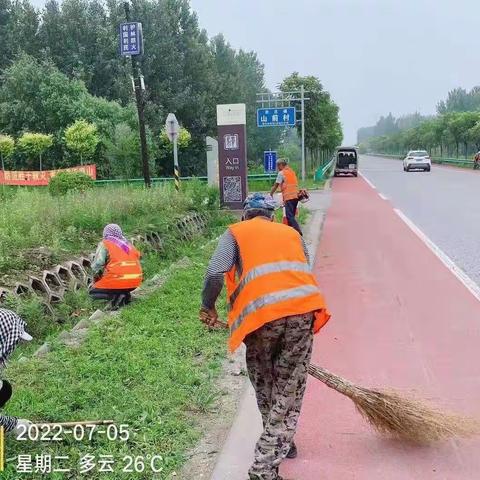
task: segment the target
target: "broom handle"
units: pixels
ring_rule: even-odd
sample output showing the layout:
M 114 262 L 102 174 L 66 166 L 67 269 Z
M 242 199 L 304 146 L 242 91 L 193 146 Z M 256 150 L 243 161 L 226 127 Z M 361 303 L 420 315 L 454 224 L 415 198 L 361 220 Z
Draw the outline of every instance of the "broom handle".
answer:
M 114 420 L 95 420 L 91 421 L 61 422 L 39 423 L 33 424 L 39 427 L 52 426 L 73 427 L 77 426 L 100 425 L 109 425 L 114 424 Z
M 308 373 L 325 384 L 327 386 L 333 389 L 342 394 L 346 395 L 346 393 L 353 384 L 343 378 L 336 375 L 324 368 L 313 364 L 310 364 L 308 368 Z M 221 320 L 217 320 L 214 325 L 221 328 L 230 329 L 227 323 Z

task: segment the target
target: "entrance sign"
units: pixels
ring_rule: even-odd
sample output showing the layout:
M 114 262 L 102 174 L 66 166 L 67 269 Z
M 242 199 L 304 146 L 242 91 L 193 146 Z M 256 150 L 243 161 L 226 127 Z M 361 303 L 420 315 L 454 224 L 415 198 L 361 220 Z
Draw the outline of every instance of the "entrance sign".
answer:
M 276 151 L 265 151 L 264 154 L 264 169 L 265 173 L 272 173 L 276 171 L 277 153 Z
M 284 127 L 288 126 L 293 127 L 296 125 L 296 111 L 295 107 L 287 107 L 283 108 L 261 108 L 257 109 L 257 127 L 263 127 L 282 126 Z
M 217 105 L 218 145 L 219 152 L 218 156 L 219 160 L 219 179 L 221 199 L 221 205 L 234 209 L 242 209 L 244 201 L 247 195 L 247 179 L 246 136 L 246 108 L 245 104 L 230 104 L 228 105 Z
M 120 45 L 120 54 L 123 56 L 142 55 L 143 51 L 143 41 L 142 24 L 139 22 L 126 22 L 120 24 L 119 31 L 120 39 L 119 37 Z

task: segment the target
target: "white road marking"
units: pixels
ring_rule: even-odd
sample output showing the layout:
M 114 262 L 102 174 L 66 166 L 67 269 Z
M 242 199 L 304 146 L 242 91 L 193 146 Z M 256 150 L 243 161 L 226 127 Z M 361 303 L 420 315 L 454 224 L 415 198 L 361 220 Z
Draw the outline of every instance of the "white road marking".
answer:
M 463 284 L 472 294 L 480 302 L 480 287 L 446 254 L 417 226 L 399 209 L 394 209 L 395 212 L 404 222 L 441 261 Z
M 389 200 L 388 197 L 387 197 L 383 194 L 379 192 L 378 194 L 382 200 L 387 200 L 385 201 Z
M 359 172 L 360 175 L 372 189 L 376 189 L 376 188 L 373 184 L 363 173 Z

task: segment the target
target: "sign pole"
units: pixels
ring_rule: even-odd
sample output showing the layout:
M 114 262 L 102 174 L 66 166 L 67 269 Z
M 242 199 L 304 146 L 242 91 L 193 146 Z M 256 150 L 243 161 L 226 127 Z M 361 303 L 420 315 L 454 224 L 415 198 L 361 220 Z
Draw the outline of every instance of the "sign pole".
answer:
M 142 84 L 142 80 L 140 77 L 137 60 L 135 55 L 131 55 L 132 71 L 136 101 L 139 123 L 139 131 L 141 147 L 142 167 L 145 185 L 147 188 L 151 187 L 151 182 L 148 158 L 148 150 L 146 137 L 146 133 L 144 109 L 144 102 Z M 124 2 L 124 6 L 126 21 L 130 22 L 130 8 L 128 2 Z
M 175 135 L 173 140 L 174 156 L 174 172 L 175 188 L 178 193 L 180 189 L 179 163 L 178 165 L 178 135 Z
M 304 86 L 302 83 L 301 88 L 301 116 L 302 144 L 302 162 L 301 169 L 302 181 L 305 181 L 305 95 Z

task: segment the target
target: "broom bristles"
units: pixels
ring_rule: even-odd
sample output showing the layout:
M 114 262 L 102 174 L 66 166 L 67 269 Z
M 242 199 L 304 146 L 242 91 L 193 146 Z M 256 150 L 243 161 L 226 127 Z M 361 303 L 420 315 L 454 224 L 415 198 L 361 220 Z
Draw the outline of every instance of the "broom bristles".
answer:
M 309 370 L 310 374 L 335 390 L 347 396 L 353 401 L 356 408 L 367 421 L 379 432 L 404 440 L 417 443 L 428 444 L 454 437 L 469 437 L 480 433 L 479 420 L 443 411 L 437 407 L 431 405 L 423 400 L 406 396 L 393 390 L 369 389 L 355 385 L 336 375 L 318 366 L 310 365 Z

